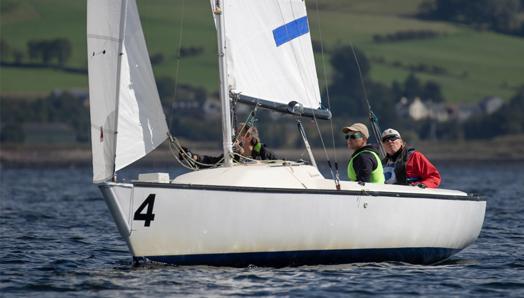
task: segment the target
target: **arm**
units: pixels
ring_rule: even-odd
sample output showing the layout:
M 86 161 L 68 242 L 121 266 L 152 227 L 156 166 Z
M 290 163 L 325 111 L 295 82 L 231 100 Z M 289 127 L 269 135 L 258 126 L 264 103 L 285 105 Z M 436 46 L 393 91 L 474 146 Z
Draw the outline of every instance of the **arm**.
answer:
M 196 159 L 195 160 L 200 164 L 197 164 L 197 165 L 199 169 L 203 169 L 215 167 L 217 163 L 222 161 L 223 157 L 223 155 L 217 156 L 213 156 L 199 155 L 195 154 Z
M 215 157 L 215 156 L 200 155 L 200 154 L 193 153 L 186 147 L 182 146 L 178 152 L 178 156 L 181 161 L 184 160 L 191 160 L 197 162 L 197 163 L 192 165 L 200 169 L 210 168 L 213 167 L 217 166 L 217 163 L 222 162 L 223 156 L 223 154 L 220 155 Z
M 430 188 L 436 188 L 440 185 L 441 179 L 440 173 L 436 168 L 422 153 L 416 151 L 411 154 L 406 164 L 406 178 L 417 178 L 419 179 L 412 184 L 415 184 L 421 183 Z
M 261 160 L 277 160 L 278 158 L 273 153 L 266 149 L 266 147 L 263 143 L 260 151 L 259 154 Z

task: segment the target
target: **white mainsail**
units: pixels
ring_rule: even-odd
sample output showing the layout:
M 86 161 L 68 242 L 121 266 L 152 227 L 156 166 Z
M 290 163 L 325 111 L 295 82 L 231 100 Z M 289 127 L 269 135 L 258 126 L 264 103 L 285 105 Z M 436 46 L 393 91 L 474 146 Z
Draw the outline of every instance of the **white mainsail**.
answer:
M 88 0 L 87 5 L 88 12 L 87 22 L 89 81 L 91 120 L 91 132 L 93 159 L 93 181 L 98 182 L 110 179 L 114 173 L 141 158 L 161 144 L 167 137 L 168 129 L 156 86 L 135 0 Z
M 319 87 L 312 47 L 305 4 L 303 0 L 229 0 L 222 3 L 225 22 L 226 50 L 229 88 L 244 95 L 279 103 L 287 104 L 291 101 L 297 101 L 307 108 L 319 109 L 321 102 Z M 216 5 L 214 0 L 211 0 L 212 9 Z

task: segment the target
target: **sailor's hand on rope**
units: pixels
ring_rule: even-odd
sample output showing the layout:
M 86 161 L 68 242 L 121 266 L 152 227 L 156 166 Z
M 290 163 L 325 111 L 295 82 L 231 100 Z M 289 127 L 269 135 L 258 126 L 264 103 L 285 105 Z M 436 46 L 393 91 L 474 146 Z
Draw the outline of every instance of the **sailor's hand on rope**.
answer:
M 181 147 L 181 149 L 178 156 L 180 160 L 186 160 L 187 158 L 191 158 L 192 160 L 197 161 L 199 160 L 199 156 L 197 154 L 193 154 L 187 147 Z
M 178 153 L 178 157 L 181 161 L 185 160 L 187 152 L 187 148 L 183 147 L 181 147 Z
M 241 143 L 242 142 L 236 141 L 235 141 L 233 145 L 233 151 L 238 154 L 243 155 L 244 151 L 244 149 Z

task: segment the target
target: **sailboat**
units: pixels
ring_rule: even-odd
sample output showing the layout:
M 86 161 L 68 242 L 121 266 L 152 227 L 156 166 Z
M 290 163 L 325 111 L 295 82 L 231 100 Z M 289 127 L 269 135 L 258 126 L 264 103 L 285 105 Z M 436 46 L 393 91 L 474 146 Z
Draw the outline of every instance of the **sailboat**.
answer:
M 322 107 L 305 3 L 301 0 L 211 0 L 211 9 L 217 31 L 224 160 L 219 167 L 189 172 L 173 179 L 164 173 L 144 173 L 132 182 L 118 182 L 116 173 L 149 153 L 169 138 L 169 132 L 157 91 L 135 0 L 88 0 L 87 33 L 93 167 L 93 181 L 100 189 L 121 235 L 126 242 L 133 257 L 177 265 L 257 266 L 277 266 L 392 261 L 426 264 L 441 262 L 474 242 L 480 233 L 485 214 L 486 200 L 457 190 L 423 189 L 409 186 L 372 184 L 341 181 L 338 189 L 332 179 L 326 179 L 317 168 L 313 158 L 311 163 L 283 161 L 241 163 L 235 162 L 232 147 L 233 138 L 230 105 L 233 100 L 303 117 L 330 119 L 330 111 Z

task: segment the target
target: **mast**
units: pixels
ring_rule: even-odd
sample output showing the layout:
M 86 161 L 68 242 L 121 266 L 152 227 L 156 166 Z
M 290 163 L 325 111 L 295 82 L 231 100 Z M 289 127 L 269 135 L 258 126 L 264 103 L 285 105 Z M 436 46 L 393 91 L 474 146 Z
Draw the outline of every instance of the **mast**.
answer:
M 219 66 L 220 82 L 220 96 L 222 111 L 222 122 L 223 142 L 224 166 L 228 167 L 232 166 L 233 149 L 232 148 L 232 126 L 231 122 L 230 99 L 228 89 L 226 55 L 225 57 L 226 48 L 225 35 L 224 30 L 225 30 L 223 10 L 223 5 L 224 0 L 216 0 L 215 7 L 213 12 L 216 17 L 218 48 Z

